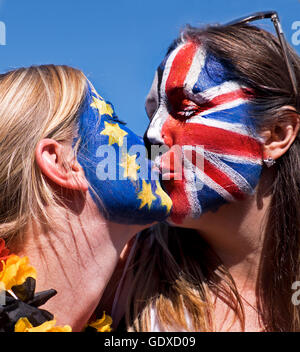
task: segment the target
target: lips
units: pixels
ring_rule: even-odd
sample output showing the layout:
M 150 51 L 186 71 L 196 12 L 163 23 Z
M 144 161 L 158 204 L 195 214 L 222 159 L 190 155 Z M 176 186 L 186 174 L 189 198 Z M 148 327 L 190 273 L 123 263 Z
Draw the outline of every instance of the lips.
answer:
M 165 181 L 171 180 L 178 181 L 182 181 L 182 177 L 181 173 L 177 173 L 170 171 L 165 170 L 165 171 L 162 172 L 162 180 Z
M 173 146 L 172 148 L 163 154 L 156 157 L 154 162 L 154 166 L 156 170 L 158 170 L 161 176 L 163 181 L 171 180 L 175 180 L 179 181 L 183 179 L 183 161 L 182 156 L 183 156 L 181 147 L 177 146 Z
M 156 168 L 159 172 L 163 181 L 172 180 L 182 180 L 182 172 L 175 171 L 174 168 L 170 168 L 166 163 L 161 162 L 159 166 L 156 165 Z

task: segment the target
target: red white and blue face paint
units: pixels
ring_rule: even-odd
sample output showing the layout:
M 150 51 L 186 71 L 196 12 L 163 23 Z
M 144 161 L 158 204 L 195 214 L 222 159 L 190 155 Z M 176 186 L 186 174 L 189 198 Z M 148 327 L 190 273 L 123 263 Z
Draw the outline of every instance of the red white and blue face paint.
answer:
M 240 84 L 230 68 L 223 62 L 207 52 L 201 45 L 188 41 L 180 44 L 166 57 L 158 69 L 146 103 L 146 109 L 151 120 L 146 136 L 151 145 L 164 145 L 169 150 L 157 159 L 157 164 L 162 174 L 164 186 L 173 201 L 173 206 L 171 214 L 171 222 L 178 224 L 183 223 L 186 218 L 197 218 L 207 211 L 216 211 L 225 203 L 246 199 L 248 194 L 253 194 L 260 177 L 262 166 L 262 140 L 256 132 L 253 120 L 250 116 L 251 104 L 250 99 L 251 91 Z M 182 172 L 177 172 L 181 167 Z
M 104 100 L 88 82 L 88 87 L 85 100 L 83 103 L 78 121 L 78 135 L 72 145 L 78 144 L 77 158 L 83 169 L 90 186 L 90 193 L 102 214 L 109 220 L 113 222 L 128 224 L 149 224 L 166 219 L 171 211 L 172 203 L 168 195 L 163 191 L 159 182 L 159 177 L 152 169 L 153 164 L 147 157 L 147 152 L 142 138 L 138 136 L 125 126 L 116 116 L 112 104 Z

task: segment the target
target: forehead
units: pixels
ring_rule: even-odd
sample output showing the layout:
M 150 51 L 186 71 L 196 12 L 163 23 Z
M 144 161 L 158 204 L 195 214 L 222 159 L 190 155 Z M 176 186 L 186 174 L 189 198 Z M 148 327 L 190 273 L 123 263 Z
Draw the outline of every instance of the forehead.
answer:
M 172 51 L 168 54 L 160 65 L 157 71 L 158 81 L 157 87 L 159 91 L 171 91 L 175 89 L 182 88 L 190 91 L 191 93 L 196 94 L 217 86 L 229 80 L 237 79 L 231 66 L 223 60 L 219 59 L 212 54 L 207 52 L 203 45 L 189 41 L 179 45 Z
M 252 110 L 252 99 L 254 92 L 248 87 L 242 83 L 231 64 L 215 56 L 211 53 L 207 51 L 203 45 L 192 42 L 186 42 L 181 44 L 169 53 L 162 62 L 157 71 L 157 81 L 148 95 L 156 104 L 156 114 L 150 116 L 155 119 L 156 125 L 152 123 L 152 129 L 157 128 L 162 128 L 169 116 L 175 117 L 171 114 L 181 108 L 181 103 L 184 99 L 196 104 L 197 108 L 197 113 L 192 117 L 186 120 L 186 123 L 208 124 L 208 122 L 214 125 L 221 121 L 226 124 L 230 123 L 238 124 L 239 130 L 247 128 L 254 134 L 255 121 L 251 118 Z

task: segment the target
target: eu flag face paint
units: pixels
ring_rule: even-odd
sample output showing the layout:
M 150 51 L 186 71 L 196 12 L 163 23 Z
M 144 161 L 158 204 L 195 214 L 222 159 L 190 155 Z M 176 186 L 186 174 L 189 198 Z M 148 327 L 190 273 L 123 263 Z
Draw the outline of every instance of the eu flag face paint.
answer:
M 125 126 L 116 117 L 113 106 L 107 102 L 88 84 L 87 92 L 78 121 L 78 136 L 73 143 L 79 143 L 77 158 L 84 170 L 87 179 L 90 185 L 90 192 L 100 211 L 107 219 L 113 222 L 128 224 L 149 224 L 166 219 L 170 212 L 173 203 L 160 186 L 158 174 L 152 168 L 153 164 L 147 157 L 147 152 L 142 139 Z
M 151 120 L 146 136 L 151 144 L 166 145 L 169 149 L 157 162 L 162 174 L 164 185 L 173 202 L 171 219 L 175 224 L 183 223 L 186 218 L 196 218 L 208 211 L 214 211 L 226 203 L 244 199 L 247 195 L 252 194 L 259 180 L 262 167 L 262 156 L 261 139 L 257 134 L 250 115 L 251 105 L 250 101 L 251 91 L 246 87 L 241 86 L 231 69 L 204 49 L 201 45 L 188 41 L 180 44 L 168 55 L 158 69 L 153 85 L 147 100 L 146 107 Z M 177 177 L 175 166 L 182 164 L 181 178 Z

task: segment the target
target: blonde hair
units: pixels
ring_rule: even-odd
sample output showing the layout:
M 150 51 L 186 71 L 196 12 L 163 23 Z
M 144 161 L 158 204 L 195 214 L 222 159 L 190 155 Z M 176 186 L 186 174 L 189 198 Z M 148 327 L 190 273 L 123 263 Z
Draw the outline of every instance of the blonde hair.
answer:
M 144 231 L 137 236 L 135 245 L 128 271 L 133 279 L 130 290 L 127 295 L 126 324 L 129 331 L 147 332 L 151 331 L 151 311 L 153 310 L 160 326 L 167 331 L 215 331 L 215 321 L 213 311 L 214 304 L 212 300 L 211 293 L 223 300 L 237 315 L 233 317 L 230 327 L 238 320 L 242 322 L 242 328 L 244 328 L 244 309 L 233 279 L 214 252 L 210 249 L 208 245 L 195 230 L 174 227 L 171 231 L 167 224 L 161 223 Z
M 44 65 L 16 69 L 0 75 L 0 237 L 10 240 L 22 235 L 27 226 L 33 219 L 38 223 L 50 226 L 51 221 L 46 210 L 47 205 L 60 205 L 57 198 L 35 161 L 35 150 L 38 142 L 44 138 L 52 138 L 59 142 L 72 141 L 77 114 L 86 92 L 87 80 L 82 71 L 66 66 Z

